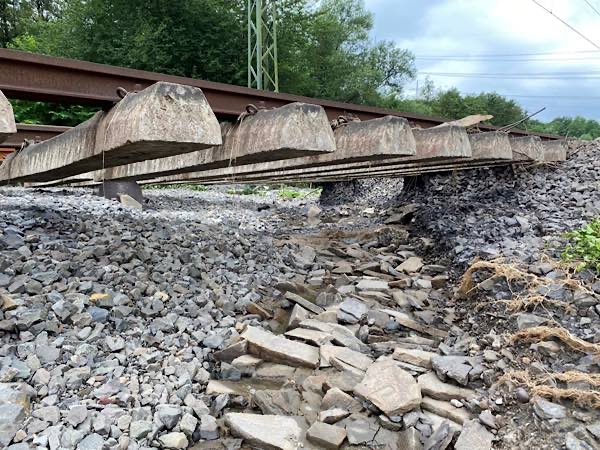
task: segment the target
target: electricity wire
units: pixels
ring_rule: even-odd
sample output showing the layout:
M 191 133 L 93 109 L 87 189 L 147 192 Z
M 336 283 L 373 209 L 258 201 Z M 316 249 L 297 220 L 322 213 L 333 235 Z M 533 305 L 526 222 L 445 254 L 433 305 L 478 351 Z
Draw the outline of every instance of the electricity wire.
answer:
M 530 0 L 533 2 L 545 11 L 554 17 L 566 26 L 577 34 L 595 47 L 600 51 L 600 45 L 599 45 L 590 39 L 574 27 L 556 15 L 550 10 L 536 0 Z

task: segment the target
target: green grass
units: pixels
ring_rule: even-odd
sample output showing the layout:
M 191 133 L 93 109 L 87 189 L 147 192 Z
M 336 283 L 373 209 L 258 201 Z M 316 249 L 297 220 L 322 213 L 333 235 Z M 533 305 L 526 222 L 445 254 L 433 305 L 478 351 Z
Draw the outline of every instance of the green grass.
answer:
M 568 241 L 566 248 L 562 254 L 562 258 L 566 261 L 571 262 L 579 262 L 578 270 L 592 269 L 600 273 L 600 218 L 597 218 L 585 226 L 578 230 L 573 231 L 566 234 Z
M 142 189 L 154 190 L 175 189 L 184 189 L 203 192 L 208 190 L 208 187 L 200 184 L 149 184 L 144 186 L 143 184 Z
M 302 197 L 303 193 L 303 192 L 287 187 L 283 187 L 285 188 L 281 188 L 278 192 L 278 196 L 283 199 L 286 200 L 291 200 Z
M 289 186 L 284 186 L 279 189 L 278 194 L 281 199 L 286 200 L 300 199 L 315 195 L 319 196 L 321 192 L 321 188 L 317 188 L 309 191 L 308 192 L 304 191 L 300 191 Z
M 230 189 L 226 191 L 227 194 L 236 195 L 257 195 L 261 196 L 265 195 L 265 187 L 261 186 L 246 185 L 241 189 Z

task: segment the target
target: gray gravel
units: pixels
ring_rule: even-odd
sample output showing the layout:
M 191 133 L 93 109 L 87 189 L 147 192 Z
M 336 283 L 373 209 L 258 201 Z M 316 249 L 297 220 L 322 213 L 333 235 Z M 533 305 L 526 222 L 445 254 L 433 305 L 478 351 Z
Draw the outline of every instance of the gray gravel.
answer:
M 148 200 L 144 210 L 130 209 L 81 189 L 42 189 L 0 188 L 0 447 L 12 450 L 104 450 L 241 448 L 250 444 L 258 448 L 288 448 L 291 442 L 301 442 L 305 449 L 357 445 L 361 448 L 450 448 L 475 442 L 480 449 L 525 447 L 548 448 L 596 448 L 600 418 L 596 410 L 553 399 L 540 399 L 522 386 L 495 387 L 501 375 L 525 368 L 535 375 L 574 370 L 596 375 L 600 370 L 594 355 L 571 351 L 552 339 L 530 345 L 512 342 L 506 334 L 548 323 L 559 324 L 587 343 L 600 342 L 600 305 L 597 295 L 560 283 L 568 275 L 540 257 L 543 247 L 560 239 L 560 233 L 600 213 L 597 167 L 589 162 L 600 156 L 596 145 L 581 150 L 559 168 L 536 167 L 514 174 L 506 169 L 466 172 L 458 177 L 431 176 L 418 187 L 392 180 L 359 184 L 360 200 L 346 205 L 346 188 L 332 196 L 335 206 L 317 205 L 315 197 L 285 202 L 273 190 L 257 196 L 229 195 L 227 187 L 200 192 L 178 189 L 144 191 Z M 458 298 L 451 280 L 474 255 L 491 258 L 507 255 L 540 283 L 537 294 L 569 305 L 568 309 L 554 305 L 509 312 L 499 300 L 525 295 L 528 288 L 478 270 L 473 276 L 485 286 L 470 298 Z M 580 383 L 568 387 L 590 388 Z

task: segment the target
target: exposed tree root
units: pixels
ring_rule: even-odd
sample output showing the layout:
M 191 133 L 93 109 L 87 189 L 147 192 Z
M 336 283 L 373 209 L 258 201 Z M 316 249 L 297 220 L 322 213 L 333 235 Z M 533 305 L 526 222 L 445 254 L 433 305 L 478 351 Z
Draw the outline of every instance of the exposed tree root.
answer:
M 585 287 L 582 282 L 569 278 L 558 280 L 551 280 L 520 270 L 516 265 L 506 263 L 500 260 L 492 261 L 478 261 L 471 265 L 462 278 L 458 291 L 459 296 L 466 297 L 481 286 L 484 282 L 476 284 L 473 280 L 473 274 L 479 270 L 488 270 L 492 272 L 490 277 L 485 280 L 504 278 L 507 282 L 510 290 L 511 283 L 518 282 L 523 283 L 524 294 L 513 294 L 512 300 L 502 300 L 498 302 L 506 304 L 509 312 L 517 312 L 545 306 L 551 306 L 563 309 L 567 312 L 573 311 L 573 306 L 564 301 L 554 299 L 538 293 L 540 288 L 549 284 L 558 285 L 557 289 L 568 288 L 573 291 L 582 292 L 596 298 L 600 298 L 597 294 Z
M 510 300 L 499 300 L 498 302 L 506 305 L 509 312 L 514 313 L 535 308 L 540 306 L 549 305 L 564 309 L 567 313 L 573 311 L 573 306 L 566 302 L 549 298 L 538 294 L 539 295 L 523 296 L 517 296 Z
M 600 355 L 600 345 L 587 342 L 573 335 L 567 329 L 556 327 L 539 326 L 522 330 L 512 335 L 510 338 L 512 342 L 518 341 L 531 342 L 540 342 L 548 339 L 549 338 L 556 338 L 572 349 L 585 353 Z
M 549 374 L 536 378 L 532 378 L 527 371 L 515 371 L 508 372 L 498 379 L 496 384 L 511 383 L 515 385 L 528 387 L 527 388 L 531 395 L 538 396 L 549 399 L 564 399 L 571 400 L 576 404 L 580 406 L 600 409 L 600 392 L 580 389 L 568 388 L 559 388 L 545 384 L 552 381 L 573 382 L 584 382 L 596 387 L 600 385 L 600 375 L 594 374 L 589 374 L 573 371 L 555 374 Z
M 516 266 L 496 261 L 477 261 L 469 267 L 463 276 L 458 290 L 459 294 L 466 296 L 479 287 L 479 284 L 475 284 L 472 275 L 477 271 L 483 269 L 489 269 L 493 271 L 493 278 L 504 277 L 509 283 L 513 281 L 523 281 L 529 284 L 533 283 L 537 277 L 535 275 L 524 272 L 518 269 Z

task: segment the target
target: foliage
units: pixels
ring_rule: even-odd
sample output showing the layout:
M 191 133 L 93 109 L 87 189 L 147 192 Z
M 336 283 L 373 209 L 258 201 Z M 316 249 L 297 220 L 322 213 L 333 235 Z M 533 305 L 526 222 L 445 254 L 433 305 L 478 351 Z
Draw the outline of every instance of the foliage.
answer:
M 26 33 L 33 23 L 38 22 L 48 22 L 57 17 L 61 10 L 62 4 L 62 0 L 0 0 L 0 47 L 6 47 L 16 38 Z
M 290 200 L 304 198 L 313 195 L 319 196 L 321 192 L 321 188 L 314 189 L 307 192 L 305 191 L 301 191 L 292 187 L 288 186 L 283 186 L 285 187 L 280 188 L 278 192 L 279 197 L 284 200 Z
M 600 273 L 600 218 L 594 220 L 582 228 L 571 232 L 567 234 L 568 243 L 562 255 L 563 259 L 570 261 L 580 261 L 579 269 L 591 268 Z
M 141 189 L 150 190 L 156 190 L 177 189 L 183 189 L 202 192 L 210 190 L 208 187 L 200 184 L 191 184 L 183 183 L 181 184 L 153 184 L 143 185 Z
M 96 112 L 96 108 L 76 105 L 68 105 L 52 104 L 37 102 L 15 100 L 11 101 L 16 121 L 20 123 L 54 125 L 75 126 L 88 119 Z
M 496 93 L 482 93 L 475 95 L 462 95 L 456 88 L 435 93 L 429 93 L 427 97 L 417 100 L 399 100 L 389 99 L 387 107 L 393 107 L 397 105 L 398 109 L 403 109 L 408 112 L 412 112 L 437 116 L 450 119 L 459 119 L 466 116 L 476 114 L 490 114 L 494 116 L 489 124 L 501 126 L 516 122 L 526 116 L 526 111 L 514 101 L 507 99 Z
M 168 2 L 150 2 L 142 0 L 61 0 L 51 14 L 40 16 L 31 8 L 20 11 L 19 19 L 9 19 L 14 29 L 5 43 L 14 48 L 47 54 L 240 85 L 246 85 L 247 19 L 246 0 L 172 0 Z M 379 104 L 385 95 L 401 93 L 403 82 L 413 77 L 415 72 L 412 53 L 395 47 L 391 42 L 373 42 L 369 35 L 373 25 L 372 14 L 365 10 L 364 0 L 278 0 L 278 49 L 280 57 L 280 86 L 284 92 L 358 103 Z M 26 109 L 28 122 L 41 122 L 37 109 Z M 22 0 L 33 4 L 42 0 Z
M 548 123 L 544 123 L 536 121 L 529 121 L 530 129 L 537 131 L 547 132 L 564 136 L 576 137 L 581 139 L 592 140 L 600 137 L 600 122 L 593 120 L 577 116 L 573 118 L 567 117 L 559 117 Z
M 430 82 L 425 86 L 425 91 L 420 91 L 418 99 L 408 99 L 393 97 L 389 97 L 384 100 L 383 106 L 393 109 L 414 113 L 440 117 L 454 120 L 473 114 L 490 114 L 495 117 L 488 123 L 493 125 L 504 126 L 517 122 L 527 116 L 528 112 L 513 100 L 508 99 L 494 92 L 469 95 L 462 95 L 456 88 L 445 91 L 436 91 Z M 600 122 L 578 116 L 573 118 L 567 117 L 560 117 L 546 123 L 531 118 L 518 126 L 529 130 L 589 140 L 600 137 Z
M 241 196 L 249 195 L 253 195 L 264 196 L 267 189 L 263 186 L 244 185 L 242 189 L 230 189 L 226 191 L 227 194 L 234 195 L 243 195 Z
M 294 188 L 284 187 L 278 191 L 278 196 L 283 199 L 286 200 L 292 200 L 303 196 L 304 193 L 298 190 L 292 189 Z
M 279 41 L 281 91 L 308 96 L 357 103 L 379 104 L 383 100 L 384 94 L 399 94 L 405 82 L 415 76 L 414 57 L 409 51 L 396 48 L 392 42 L 383 41 L 375 44 L 371 41 L 369 34 L 373 27 L 373 18 L 371 13 L 366 11 L 363 0 L 323 0 L 312 10 L 305 7 L 298 8 L 298 4 L 308 2 L 297 2 L 295 11 L 282 19 L 281 34 Z
M 246 0 L 180 0 L 160 1 L 134 0 L 0 0 L 0 45 L 27 51 L 239 85 L 246 85 L 247 20 Z M 365 8 L 365 0 L 277 0 L 280 91 L 313 97 L 385 107 L 396 110 L 454 119 L 473 114 L 493 114 L 492 124 L 503 126 L 524 118 L 527 112 L 517 103 L 494 92 L 464 95 L 456 89 L 438 91 L 428 78 L 422 86 L 417 99 L 405 98 L 403 87 L 416 73 L 413 54 L 387 41 L 374 41 L 371 37 L 374 16 Z M 15 101 L 15 112 L 20 122 L 65 125 L 74 125 L 88 118 L 95 110 L 85 107 Z M 580 117 L 560 117 L 548 123 L 532 119 L 521 125 L 528 129 L 587 139 L 600 138 L 600 123 Z

